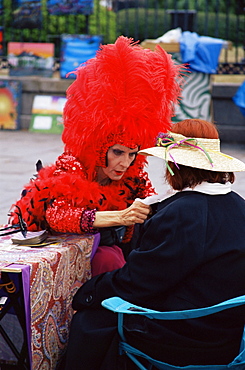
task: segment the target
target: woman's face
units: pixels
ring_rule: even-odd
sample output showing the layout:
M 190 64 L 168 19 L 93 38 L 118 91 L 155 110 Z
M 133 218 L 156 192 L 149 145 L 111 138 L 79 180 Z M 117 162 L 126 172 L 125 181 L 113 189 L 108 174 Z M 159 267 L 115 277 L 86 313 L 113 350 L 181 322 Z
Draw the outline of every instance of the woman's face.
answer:
M 121 179 L 126 171 L 135 159 L 137 152 L 139 149 L 137 146 L 135 149 L 131 149 L 126 147 L 119 144 L 116 144 L 109 148 L 109 149 L 107 153 L 107 162 L 108 164 L 106 168 L 104 168 L 100 167 L 100 172 L 99 170 L 100 177 L 108 178 L 112 180 L 116 180 L 117 181 Z

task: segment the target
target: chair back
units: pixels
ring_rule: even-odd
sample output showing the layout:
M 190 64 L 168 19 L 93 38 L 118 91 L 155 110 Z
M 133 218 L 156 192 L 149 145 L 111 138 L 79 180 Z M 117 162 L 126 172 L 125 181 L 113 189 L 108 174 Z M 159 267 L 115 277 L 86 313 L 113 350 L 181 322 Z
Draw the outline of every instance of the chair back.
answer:
M 120 352 L 121 354 L 125 353 L 137 366 L 141 370 L 148 370 L 140 361 L 141 358 L 146 360 L 155 367 L 160 370 L 198 370 L 245 370 L 245 329 L 241 341 L 240 351 L 237 357 L 230 363 L 226 365 L 191 365 L 180 367 L 156 360 L 127 343 L 123 330 L 123 319 L 125 314 L 145 316 L 150 319 L 167 320 L 181 320 L 198 318 L 206 316 L 232 308 L 240 306 L 245 304 L 245 295 L 233 298 L 212 306 L 202 308 L 177 311 L 171 311 L 163 312 L 149 309 L 132 304 L 118 297 L 112 297 L 103 301 L 102 304 L 103 307 L 118 314 L 118 332 L 121 339 L 119 344 Z

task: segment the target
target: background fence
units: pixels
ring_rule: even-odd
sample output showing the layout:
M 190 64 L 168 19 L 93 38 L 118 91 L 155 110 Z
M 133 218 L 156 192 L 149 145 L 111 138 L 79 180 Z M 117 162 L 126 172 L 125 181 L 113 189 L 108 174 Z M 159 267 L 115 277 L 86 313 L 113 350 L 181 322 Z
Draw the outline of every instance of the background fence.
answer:
M 49 12 L 47 6 L 47 0 L 41 0 L 40 17 L 30 22 L 31 18 L 27 15 L 24 21 L 16 22 L 16 16 L 18 9 L 16 0 L 0 0 L 1 7 L 0 16 L 0 32 L 1 54 L 0 59 L 2 67 L 8 67 L 7 54 L 7 46 L 9 41 L 26 42 L 51 42 L 55 44 L 55 68 L 59 69 L 61 34 L 79 34 L 102 35 L 104 43 L 114 42 L 117 36 L 124 35 L 142 41 L 146 39 L 156 39 L 171 29 L 181 27 L 182 31 L 189 30 L 203 36 L 209 36 L 226 40 L 231 42 L 232 48 L 222 50 L 219 66 L 217 73 L 245 74 L 245 13 L 244 0 L 140 0 L 94 0 L 92 12 L 86 12 L 89 14 L 70 14 L 56 15 Z M 28 1 L 32 4 L 36 1 Z

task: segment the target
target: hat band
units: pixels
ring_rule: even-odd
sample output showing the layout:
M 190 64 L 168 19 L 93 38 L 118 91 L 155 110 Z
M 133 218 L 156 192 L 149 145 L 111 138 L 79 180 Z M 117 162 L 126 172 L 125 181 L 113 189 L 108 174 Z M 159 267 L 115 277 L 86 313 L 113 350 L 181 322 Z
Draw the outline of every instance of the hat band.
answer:
M 200 142 L 198 142 L 196 138 L 186 138 L 179 140 L 174 139 L 173 137 L 165 134 L 162 135 L 162 137 L 158 137 L 157 140 L 156 146 L 161 146 L 165 148 L 166 148 L 165 155 L 165 160 L 167 168 L 173 177 L 174 173 L 168 163 L 167 156 L 168 155 L 172 160 L 176 167 L 179 169 L 179 167 L 173 156 L 170 152 L 171 149 L 178 147 L 192 147 L 201 151 L 205 154 L 211 166 L 213 167 L 213 162 L 204 145 L 200 144 Z

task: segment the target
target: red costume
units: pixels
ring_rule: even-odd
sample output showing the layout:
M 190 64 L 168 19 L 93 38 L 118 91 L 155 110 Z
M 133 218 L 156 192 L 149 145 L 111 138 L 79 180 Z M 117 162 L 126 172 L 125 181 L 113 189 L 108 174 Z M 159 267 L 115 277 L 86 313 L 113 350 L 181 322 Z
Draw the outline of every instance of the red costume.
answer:
M 153 145 L 158 132 L 164 132 L 169 128 L 171 117 L 173 113 L 173 105 L 181 94 L 179 85 L 180 67 L 174 64 L 169 54 L 159 47 L 155 52 L 140 47 L 127 38 L 120 36 L 114 44 L 101 46 L 96 57 L 90 60 L 76 70 L 76 79 L 67 90 L 67 102 L 64 109 L 64 129 L 62 138 L 65 145 L 64 152 L 57 160 L 55 164 L 40 169 L 35 179 L 25 186 L 20 200 L 16 203 L 20 208 L 29 230 L 52 229 L 59 232 L 69 232 L 76 233 L 91 232 L 94 218 L 94 212 L 105 210 L 121 210 L 131 205 L 136 198 L 144 198 L 154 192 L 150 182 L 144 170 L 145 160 L 144 156 L 138 156 L 120 181 L 111 181 L 110 185 L 103 186 L 95 181 L 98 166 L 106 167 L 106 155 L 109 148 L 117 143 L 132 149 L 138 147 L 142 149 Z M 17 224 L 17 218 L 13 207 L 11 222 Z M 125 236 L 124 241 L 131 239 L 129 231 Z

